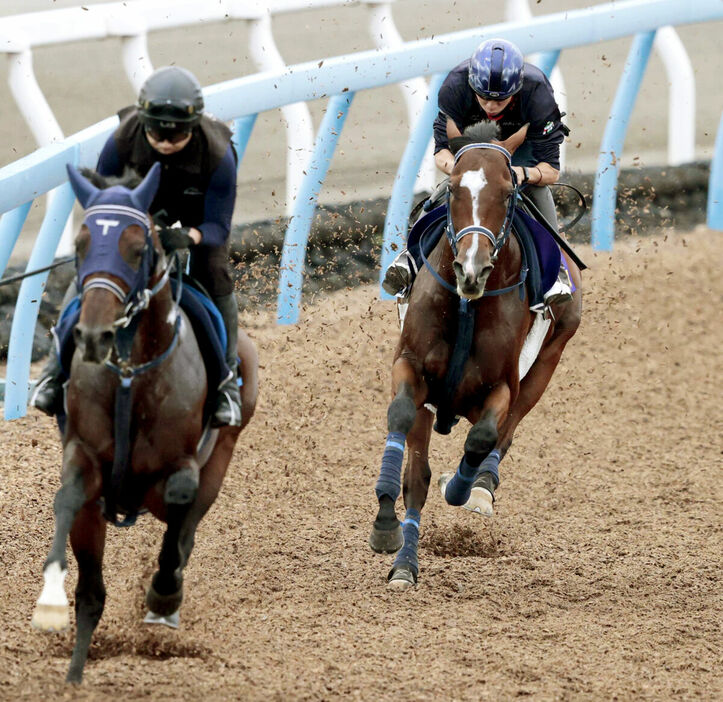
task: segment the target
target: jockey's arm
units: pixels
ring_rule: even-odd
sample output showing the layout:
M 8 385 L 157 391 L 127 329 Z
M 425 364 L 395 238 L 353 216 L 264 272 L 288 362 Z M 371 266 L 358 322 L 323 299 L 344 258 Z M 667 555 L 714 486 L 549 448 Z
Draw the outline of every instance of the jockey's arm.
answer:
M 193 227 L 189 229 L 189 234 L 196 244 L 203 242 L 210 246 L 219 246 L 224 244 L 230 232 L 236 193 L 236 162 L 234 153 L 230 145 L 222 160 L 211 177 L 205 199 L 204 209 L 205 221 L 197 228 Z
M 546 162 L 541 162 L 534 166 L 526 166 L 529 180 L 527 184 L 534 185 L 549 185 L 557 182 L 559 178 L 559 171 Z M 524 180 L 524 174 L 523 167 L 519 166 L 512 166 L 517 176 L 518 184 L 522 184 Z
M 448 148 L 443 148 L 436 153 L 435 154 L 435 161 L 437 168 L 447 175 L 450 175 L 454 164 L 454 156 Z M 451 118 L 447 117 L 446 124 L 446 131 L 448 140 L 454 137 L 458 137 L 462 135 L 456 124 Z

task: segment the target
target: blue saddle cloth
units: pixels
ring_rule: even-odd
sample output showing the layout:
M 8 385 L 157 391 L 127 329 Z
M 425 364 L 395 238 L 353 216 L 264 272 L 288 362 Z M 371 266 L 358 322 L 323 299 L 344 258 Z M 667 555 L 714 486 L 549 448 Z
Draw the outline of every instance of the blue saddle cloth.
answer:
M 513 230 L 525 252 L 529 269 L 526 282 L 530 307 L 542 301 L 544 293 L 551 288 L 557 278 L 561 261 L 561 254 L 559 246 L 547 229 L 526 212 L 516 209 L 513 220 Z M 427 212 L 415 222 L 408 235 L 407 248 L 414 259 L 418 270 L 423 266 L 422 248 L 425 257 L 429 257 L 444 233 L 447 220 L 447 207 L 446 203 Z
M 185 281 L 182 287 L 180 305 L 191 323 L 204 361 L 208 378 L 209 388 L 217 388 L 228 375 L 229 370 L 225 358 L 227 335 L 223 320 L 217 306 L 205 295 Z M 78 321 L 80 314 L 80 296 L 76 296 L 63 310 L 53 332 L 56 339 L 56 349 L 64 372 L 68 377 L 75 347 L 72 331 Z M 175 279 L 171 279 L 172 290 L 175 296 L 178 284 Z

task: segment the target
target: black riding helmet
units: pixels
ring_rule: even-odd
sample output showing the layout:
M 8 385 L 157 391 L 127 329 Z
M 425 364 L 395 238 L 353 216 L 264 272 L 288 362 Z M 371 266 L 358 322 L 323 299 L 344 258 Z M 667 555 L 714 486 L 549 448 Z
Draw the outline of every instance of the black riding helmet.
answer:
M 141 87 L 138 99 L 138 110 L 140 121 L 146 128 L 164 132 L 188 132 L 199 123 L 204 109 L 204 102 L 200 83 L 190 71 L 176 66 L 167 66 L 154 71 L 146 80 Z

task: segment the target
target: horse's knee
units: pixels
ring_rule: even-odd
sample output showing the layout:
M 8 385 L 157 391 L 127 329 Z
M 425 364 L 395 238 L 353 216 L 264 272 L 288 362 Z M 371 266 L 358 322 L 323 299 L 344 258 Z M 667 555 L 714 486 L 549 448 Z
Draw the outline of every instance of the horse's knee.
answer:
M 412 397 L 401 391 L 399 391 L 389 406 L 387 415 L 388 423 L 388 430 L 402 433 L 405 435 L 409 434 L 416 418 L 416 406 Z
M 478 465 L 495 446 L 498 436 L 497 425 L 494 413 L 488 412 L 484 417 L 473 426 L 469 432 L 464 446 L 465 456 L 468 457 L 470 464 L 474 465 L 475 460 Z

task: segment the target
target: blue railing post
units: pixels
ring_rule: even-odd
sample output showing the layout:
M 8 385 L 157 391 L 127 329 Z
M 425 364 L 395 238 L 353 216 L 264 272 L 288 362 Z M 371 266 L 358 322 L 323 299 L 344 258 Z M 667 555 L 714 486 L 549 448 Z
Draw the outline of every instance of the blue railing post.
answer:
M 707 210 L 707 223 L 709 228 L 723 231 L 723 115 L 722 113 L 716 138 L 714 152 L 711 164 L 708 195 Z
M 258 115 L 252 114 L 237 118 L 234 122 L 234 128 L 232 138 L 232 142 L 236 151 L 239 165 L 241 164 L 249 140 Z
M 1 277 L 8 265 L 13 249 L 16 244 L 32 203 L 32 200 L 4 214 L 0 218 L 0 275 Z
M 300 186 L 293 212 L 286 232 L 280 267 L 279 293 L 277 307 L 277 320 L 279 324 L 293 324 L 298 321 L 307 243 L 321 185 L 325 178 L 351 103 L 354 96 L 354 92 L 346 92 L 331 98 L 319 129 L 308 167 Z
M 555 51 L 544 52 L 539 55 L 537 65 L 540 70 L 549 78 L 559 58 L 561 52 L 559 50 Z
M 46 272 L 23 279 L 17 301 L 11 331 L 8 354 L 5 394 L 5 419 L 15 419 L 26 415 L 31 357 L 36 323 L 41 300 L 48 274 Z M 26 269 L 30 271 L 47 266 L 52 262 L 66 222 L 72 210 L 75 200 L 75 196 L 69 183 L 66 183 L 55 190 L 55 196 L 49 205 Z
M 430 81 L 427 103 L 419 116 L 411 134 L 398 168 L 388 206 L 384 229 L 381 259 L 380 281 L 396 255 L 406 245 L 407 223 L 411 208 L 415 181 L 425 153 L 433 123 L 438 113 L 437 95 L 446 74 L 434 74 Z M 381 289 L 381 299 L 394 299 Z
M 612 250 L 614 235 L 618 175 L 627 128 L 653 44 L 655 31 L 635 35 L 624 68 L 602 141 L 595 179 L 592 213 L 592 243 L 594 249 L 608 251 Z

